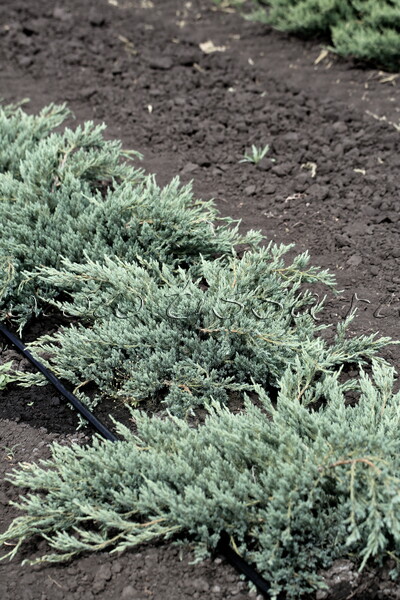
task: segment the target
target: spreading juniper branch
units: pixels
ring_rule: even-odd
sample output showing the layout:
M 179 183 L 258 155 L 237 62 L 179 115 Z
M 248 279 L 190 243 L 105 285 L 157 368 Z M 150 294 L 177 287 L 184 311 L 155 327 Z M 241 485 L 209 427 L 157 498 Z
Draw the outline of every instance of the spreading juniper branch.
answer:
M 267 4 L 268 10 L 261 8 L 248 17 L 267 23 L 280 30 L 299 33 L 303 36 L 323 36 L 327 42 L 331 41 L 333 46 L 328 49 L 344 56 L 350 56 L 369 61 L 394 71 L 399 71 L 400 45 L 400 4 L 399 0 L 332 0 L 256 0 L 261 7 Z
M 53 129 L 62 124 L 72 114 L 65 104 L 59 105 L 51 104 L 43 109 L 38 115 L 29 115 L 20 108 L 27 101 L 22 101 L 21 103 L 13 105 L 5 105 L 0 108 L 0 173 L 9 172 L 14 176 L 19 177 L 20 161 L 25 159 L 31 152 L 35 150 L 39 141 L 44 139 L 49 136 Z
M 238 224 L 231 219 L 219 219 L 214 203 L 197 201 L 193 197 L 190 186 L 181 186 L 177 177 L 163 189 L 156 185 L 154 178 L 133 167 L 119 141 L 106 141 L 103 137 L 104 126 L 88 122 L 74 130 L 66 129 L 60 134 L 51 133 L 51 129 L 68 115 L 66 108 L 51 106 L 38 117 L 29 117 L 20 109 L 0 110 L 0 132 L 12 143 L 0 145 L 0 218 L 2 225 L 0 240 L 0 319 L 13 318 L 22 327 L 32 314 L 38 314 L 46 301 L 55 295 L 50 287 L 38 289 L 30 276 L 38 265 L 56 267 L 60 265 L 60 256 L 66 256 L 79 263 L 84 255 L 100 260 L 104 256 L 115 256 L 134 262 L 137 254 L 175 266 L 195 264 L 201 255 L 212 258 L 217 255 L 231 254 L 236 244 L 257 245 L 263 236 L 253 231 L 243 236 L 238 233 Z M 23 269 L 29 274 L 22 278 Z
M 307 379 L 307 373 L 300 368 L 287 369 L 281 381 L 278 400 L 275 406 L 258 386 L 260 408 L 246 400 L 246 412 L 235 415 L 217 406 L 210 408 L 205 424 L 196 430 L 177 417 L 161 420 L 137 411 L 132 412 L 138 432 L 136 436 L 124 426 L 117 425 L 122 441 L 113 443 L 96 439 L 93 446 L 52 446 L 52 459 L 36 464 L 23 463 L 8 479 L 30 492 L 15 505 L 23 512 L 0 538 L 0 543 L 17 543 L 8 553 L 9 558 L 16 555 L 22 543 L 37 534 L 48 542 L 50 553 L 36 560 L 59 561 L 85 551 L 120 551 L 157 538 L 169 539 L 177 533 L 196 541 L 199 558 L 216 546 L 221 531 L 227 531 L 239 553 L 254 565 L 272 585 L 275 594 L 284 589 L 293 599 L 322 585 L 317 570 L 329 566 L 335 558 L 358 555 L 362 564 L 383 558 L 388 552 L 398 554 L 400 546 L 399 494 L 400 442 L 397 432 L 400 425 L 399 394 L 393 394 L 394 369 L 373 362 L 373 380 L 362 372 L 360 379 L 361 395 L 357 406 L 348 406 L 338 381 L 338 374 L 329 375 L 321 385 L 326 401 L 320 411 L 309 411 L 298 399 L 298 391 Z
M 43 268 L 38 270 L 38 280 L 46 287 L 61 290 L 72 299 L 53 302 L 61 312 L 79 319 L 79 324 L 64 328 L 55 334 L 40 337 L 28 347 L 38 357 L 44 356 L 49 367 L 60 377 L 70 382 L 83 394 L 88 383 L 95 383 L 98 393 L 90 399 L 81 397 L 93 407 L 106 395 L 134 405 L 150 398 L 181 417 L 212 399 L 223 404 L 228 403 L 233 391 L 253 390 L 254 382 L 266 388 L 276 386 L 286 366 L 297 364 L 298 356 L 309 369 L 309 385 L 302 395 L 306 403 L 312 387 L 329 372 L 348 362 L 361 364 L 391 339 L 372 336 L 345 337 L 345 330 L 352 317 L 340 326 L 336 339 L 330 345 L 316 334 L 328 326 L 314 320 L 323 305 L 313 306 L 312 281 L 333 285 L 332 276 L 327 272 L 308 266 L 309 258 L 306 253 L 296 257 L 285 270 L 283 256 L 291 246 L 271 244 L 262 250 L 244 253 L 244 257 L 210 261 L 203 260 L 196 266 L 200 278 L 194 279 L 191 271 L 181 269 L 176 272 L 165 265 L 161 269 L 156 261 L 129 263 L 107 257 L 100 262 L 89 259 L 83 265 L 64 259 L 62 269 Z M 19 381 L 25 385 L 41 383 L 41 375 L 20 374 Z M 290 279 L 283 275 L 290 271 Z
M 134 412 L 138 435 L 118 424 L 123 441 L 112 444 L 97 439 L 91 448 L 53 446 L 53 458 L 38 465 L 23 464 L 9 479 L 31 491 L 17 506 L 24 512 L 0 538 L 0 543 L 17 543 L 7 556 L 14 557 L 24 541 L 39 533 L 55 551 L 42 560 L 68 559 L 83 551 L 122 550 L 156 538 L 172 539 L 177 533 L 196 540 L 198 558 L 216 546 L 222 530 L 229 533 L 234 548 L 254 564 L 271 583 L 276 594 L 282 589 L 293 599 L 322 585 L 317 569 L 329 566 L 333 559 L 357 552 L 362 566 L 372 559 L 396 554 L 399 544 L 398 497 L 399 443 L 397 438 L 399 394 L 392 395 L 394 371 L 374 354 L 390 339 L 373 336 L 346 337 L 346 329 L 354 314 L 338 326 L 334 343 L 328 344 L 317 335 L 326 325 L 315 322 L 324 302 L 314 303 L 313 283 L 334 284 L 330 273 L 309 265 L 309 255 L 304 252 L 287 265 L 283 257 L 290 247 L 271 243 L 267 248 L 245 253 L 240 261 L 233 249 L 240 240 L 256 245 L 261 237 L 253 233 L 242 240 L 234 227 L 214 227 L 214 204 L 193 202 L 189 188 L 181 188 L 177 179 L 163 189 L 124 162 L 119 143 L 109 145 L 102 139 L 102 129 L 89 124 L 57 136 L 44 129 L 37 139 L 0 177 L 0 214 L 12 217 L 0 238 L 3 317 L 13 311 L 21 324 L 46 301 L 80 322 L 51 336 L 40 337 L 30 349 L 59 375 L 74 385 L 82 399 L 84 386 L 94 382 L 98 391 L 92 405 L 106 395 L 134 404 L 148 398 L 157 399 L 173 413 L 186 416 L 194 407 L 205 404 L 210 414 L 203 427 L 192 429 L 186 421 L 171 416 L 162 420 Z M 344 384 L 339 379 L 342 366 L 349 362 L 361 363 L 373 358 L 373 382 L 365 374 Z M 246 398 L 242 415 L 233 415 L 225 408 L 234 390 L 239 396 L 245 389 L 258 393 L 261 406 L 257 408 Z M 344 393 L 351 388 L 361 394 L 357 406 L 347 408 Z M 39 380 L 35 374 L 12 374 L 28 385 Z M 272 385 L 280 392 L 276 405 L 266 394 Z M 59 290 L 69 299 L 56 298 Z

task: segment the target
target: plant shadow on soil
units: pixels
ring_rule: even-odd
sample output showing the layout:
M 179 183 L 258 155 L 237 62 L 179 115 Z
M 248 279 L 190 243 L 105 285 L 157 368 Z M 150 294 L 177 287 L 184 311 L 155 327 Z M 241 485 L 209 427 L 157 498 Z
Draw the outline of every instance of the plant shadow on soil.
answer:
M 219 10 L 208 0 L 148 2 L 118 2 L 70 0 L 55 5 L 53 1 L 4 0 L 0 36 L 0 94 L 8 103 L 31 97 L 27 110 L 34 113 L 51 102 L 68 102 L 79 123 L 89 119 L 108 122 L 107 137 L 123 139 L 124 146 L 144 153 L 143 167 L 155 173 L 161 186 L 180 173 L 183 183 L 193 179 L 195 196 L 205 199 L 214 197 L 222 215 L 242 219 L 242 229 L 261 228 L 268 239 L 284 243 L 295 242 L 297 253 L 309 248 L 313 262 L 336 273 L 341 296 L 328 298 L 322 318 L 333 323 L 343 318 L 352 305 L 359 310 L 350 330 L 356 334 L 378 332 L 398 339 L 400 331 L 400 202 L 396 188 L 400 163 L 398 148 L 400 134 L 391 123 L 399 123 L 400 92 L 395 80 L 378 70 L 356 68 L 354 63 L 329 55 L 316 65 L 321 48 L 318 42 L 306 42 L 245 20 L 233 12 Z M 184 552 L 182 561 L 177 547 L 153 545 L 112 557 L 105 554 L 84 556 L 66 565 L 20 567 L 20 560 L 0 564 L 0 595 L 3 600 L 114 599 L 137 600 L 166 598 L 170 600 L 250 598 L 245 584 L 221 557 L 191 566 L 189 549 Z M 22 390 L 12 387 L 0 396 L 0 526 L 2 531 L 17 513 L 7 502 L 18 499 L 16 490 L 3 480 L 3 474 L 22 461 L 49 457 L 49 444 L 55 440 L 66 443 L 87 441 L 90 431 L 76 432 L 77 418 L 51 387 Z M 358 574 L 349 561 L 340 561 L 326 574 L 330 592 L 317 594 L 318 599 L 398 598 L 397 586 L 389 581 L 388 568 Z M 258 165 L 238 162 L 253 143 L 262 148 L 267 142 L 271 149 Z M 60 323 L 39 321 L 26 334 L 26 340 Z M 400 346 L 387 347 L 383 355 L 399 368 Z M 226 50 L 205 55 L 198 45 L 208 40 Z M 117 418 L 126 419 L 127 411 L 115 414 L 114 403 L 111 410 Z M 97 415 L 105 419 L 108 406 Z

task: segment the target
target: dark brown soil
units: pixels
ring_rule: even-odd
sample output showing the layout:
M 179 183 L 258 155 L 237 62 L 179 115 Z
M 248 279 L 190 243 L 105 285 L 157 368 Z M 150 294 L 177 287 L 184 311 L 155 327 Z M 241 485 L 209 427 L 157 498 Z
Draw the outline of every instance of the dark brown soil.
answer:
M 218 10 L 210 0 L 160 0 L 154 4 L 149 0 L 65 0 L 56 5 L 52 0 L 2 0 L 0 28 L 0 95 L 8 102 L 31 98 L 27 110 L 34 113 L 51 102 L 68 102 L 78 122 L 90 119 L 107 121 L 109 138 L 121 138 L 125 146 L 144 153 L 143 165 L 163 185 L 178 173 L 184 183 L 192 179 L 197 197 L 215 199 L 222 214 L 242 219 L 243 229 L 261 228 L 267 237 L 283 243 L 295 242 L 298 251 L 309 249 L 314 263 L 334 270 L 342 296 L 329 298 L 324 318 L 334 321 L 344 317 L 352 305 L 360 308 L 351 330 L 357 333 L 379 333 L 400 338 L 400 197 L 398 192 L 400 131 L 394 126 L 400 122 L 400 78 L 329 56 L 317 62 L 322 47 L 317 43 L 301 41 L 245 20 L 230 10 Z M 83 557 L 66 566 L 21 567 L 18 560 L 0 564 L 0 599 L 5 600 L 90 600 L 201 599 L 250 598 L 246 587 L 231 567 L 221 558 L 190 566 L 190 548 L 181 554 L 176 547 L 151 546 L 119 556 L 100 555 Z M 76 435 L 77 418 L 54 391 L 45 387 L 24 391 L 12 389 L 0 397 L 0 476 L 21 461 L 47 457 L 49 443 L 57 439 L 69 443 Z M 326 575 L 331 591 L 317 598 L 400 598 L 398 587 L 386 580 L 385 572 L 358 575 L 345 560 Z M 18 512 L 7 502 L 17 498 L 16 491 L 0 478 L 1 531 Z M 270 144 L 270 151 L 258 165 L 238 162 L 250 146 Z M 400 347 L 391 345 L 384 353 L 398 369 L 400 361 Z M 206 54 L 199 45 L 210 40 L 222 50 Z M 24 339 L 34 338 L 39 328 L 52 326 L 51 320 L 32 327 Z

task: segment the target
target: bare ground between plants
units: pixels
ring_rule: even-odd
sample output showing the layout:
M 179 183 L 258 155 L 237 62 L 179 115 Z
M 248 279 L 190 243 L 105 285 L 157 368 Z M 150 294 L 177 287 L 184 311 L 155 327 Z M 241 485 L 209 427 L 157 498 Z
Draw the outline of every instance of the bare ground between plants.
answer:
M 400 198 L 398 189 L 400 132 L 392 125 L 400 122 L 399 78 L 328 56 L 316 64 L 322 47 L 317 43 L 307 43 L 243 20 L 235 13 L 216 10 L 211 2 L 167 0 L 158 3 L 67 0 L 61 5 L 45 0 L 35 2 L 3 0 L 0 28 L 0 96 L 9 102 L 31 97 L 27 110 L 34 112 L 51 102 L 67 102 L 80 123 L 87 119 L 106 120 L 109 138 L 121 138 L 125 146 L 144 152 L 143 166 L 163 184 L 179 173 L 185 183 L 193 178 L 195 194 L 202 199 L 215 198 L 222 214 L 243 219 L 243 228 L 261 228 L 267 237 L 283 243 L 295 242 L 298 252 L 309 248 L 313 262 L 335 271 L 342 295 L 328 298 L 324 318 L 333 322 L 344 317 L 352 305 L 360 308 L 352 330 L 358 333 L 378 332 L 400 338 Z M 70 564 L 27 568 L 17 562 L 0 563 L 0 596 L 6 600 L 87 599 L 126 599 L 249 598 L 247 590 L 233 569 L 220 559 L 190 566 L 190 550 L 184 551 L 181 561 L 178 548 L 150 546 L 121 556 L 95 555 L 81 558 Z M 19 462 L 48 456 L 48 444 L 55 439 L 69 441 L 75 437 L 76 418 L 52 389 L 11 390 L 0 397 L 0 524 L 2 531 L 17 513 L 7 502 L 16 498 L 16 491 L 3 481 L 3 474 Z M 329 574 L 330 598 L 400 598 L 399 586 L 388 581 L 386 571 L 356 574 L 349 563 L 341 562 Z M 271 147 L 259 165 L 238 162 L 251 144 Z M 49 317 L 31 327 L 25 339 L 36 338 L 41 328 L 57 326 Z M 385 355 L 399 369 L 400 347 L 387 348 Z M 198 44 L 211 40 L 221 50 L 206 55 Z

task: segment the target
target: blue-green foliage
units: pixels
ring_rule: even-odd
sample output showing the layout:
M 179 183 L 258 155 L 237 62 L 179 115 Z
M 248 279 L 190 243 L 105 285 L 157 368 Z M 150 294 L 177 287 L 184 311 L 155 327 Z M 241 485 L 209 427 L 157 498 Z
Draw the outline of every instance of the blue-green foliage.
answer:
M 256 0 L 260 4 L 267 7 L 254 13 L 254 17 L 273 26 L 280 30 L 298 33 L 309 36 L 324 36 L 332 41 L 334 51 L 344 56 L 352 56 L 377 63 L 389 69 L 397 71 L 400 69 L 400 0 Z
M 55 303 L 64 314 L 80 318 L 80 324 L 62 329 L 55 335 L 41 337 L 29 347 L 38 356 L 44 354 L 55 372 L 84 391 L 83 383 L 95 383 L 99 392 L 90 402 L 94 405 L 105 395 L 133 404 L 150 399 L 160 401 L 175 414 L 184 415 L 211 400 L 227 404 L 232 391 L 253 389 L 254 382 L 266 387 L 276 385 L 287 365 L 294 365 L 298 356 L 310 365 L 309 386 L 313 386 L 330 371 L 347 362 L 357 363 L 373 354 L 389 340 L 368 335 L 346 340 L 343 322 L 334 343 L 329 345 L 316 335 L 324 327 L 316 321 L 321 306 L 303 285 L 318 282 L 332 283 L 332 275 L 307 264 L 309 260 L 307 253 L 297 256 L 291 264 L 286 265 L 283 256 L 291 247 L 271 243 L 266 249 L 247 253 L 240 259 L 203 261 L 197 266 L 201 276 L 196 282 L 191 273 L 181 269 L 175 274 L 167 267 L 160 269 L 156 262 L 146 262 L 141 265 L 108 259 L 101 263 L 88 260 L 84 265 L 64 261 L 64 269 L 39 269 L 39 280 L 54 289 L 59 288 L 71 296 L 73 300 Z M 22 375 L 20 380 L 31 383 L 40 381 L 38 376 Z
M 20 108 L 24 101 L 17 105 L 3 106 L 0 110 L 0 173 L 9 172 L 14 176 L 19 177 L 20 161 L 25 159 L 30 152 L 34 151 L 39 141 L 45 138 L 51 133 L 53 129 L 62 124 L 71 114 L 65 105 L 57 105 L 51 104 L 43 109 L 38 115 L 29 115 Z
M 163 419 L 133 411 L 137 434 L 117 424 L 122 441 L 111 443 L 95 439 L 92 447 L 53 446 L 53 458 L 38 465 L 24 463 L 9 479 L 30 492 L 17 506 L 24 512 L 0 537 L 0 544 L 17 543 L 7 555 L 14 556 L 25 540 L 40 534 L 56 552 L 43 558 L 54 562 L 88 550 L 123 550 L 157 538 L 188 537 L 195 541 L 199 558 L 216 546 L 222 530 L 229 534 L 234 548 L 257 567 L 271 585 L 275 595 L 284 590 L 292 599 L 323 585 L 317 571 L 339 557 L 356 556 L 361 564 L 399 553 L 400 394 L 393 395 L 393 369 L 373 355 L 390 340 L 373 336 L 346 337 L 346 326 L 353 316 L 338 325 L 335 338 L 328 344 L 319 333 L 327 327 L 318 321 L 324 301 L 316 303 L 312 286 L 335 283 L 328 272 L 310 266 L 307 252 L 288 262 L 283 258 L 290 246 L 272 244 L 237 257 L 233 245 L 241 241 L 257 243 L 261 237 L 253 233 L 242 239 L 235 228 L 213 226 L 216 211 L 212 203 L 194 202 L 189 188 L 181 188 L 176 180 L 162 190 L 152 180 L 126 162 L 119 143 L 104 141 L 101 128 L 90 123 L 58 135 L 50 131 L 65 117 L 65 108 L 52 107 L 35 119 L 14 108 L 0 112 L 0 126 L 9 143 L 0 145 L 0 220 L 4 226 L 0 235 L 0 319 L 11 314 L 21 325 L 47 301 L 73 319 L 75 324 L 33 342 L 29 348 L 65 380 L 77 387 L 82 400 L 94 404 L 107 395 L 133 405 L 150 398 L 153 409 L 159 401 Z M 364 374 L 345 383 L 339 377 L 345 363 L 361 364 L 372 357 L 374 382 Z M 204 424 L 194 429 L 186 417 L 200 406 L 207 406 L 208 416 Z M 11 378 L 23 384 L 44 383 L 39 375 L 13 372 Z M 228 411 L 233 392 L 242 403 L 240 415 Z M 360 395 L 357 406 L 346 406 L 345 391 Z M 89 399 L 84 393 L 87 383 L 96 388 L 96 396 Z M 2 368 L 0 386 L 7 383 L 9 363 Z M 276 403 L 267 396 L 272 385 L 279 394 Z M 243 391 L 258 399 L 256 407 Z
M 221 531 L 226 530 L 239 554 L 254 565 L 271 584 L 274 595 L 284 589 L 292 599 L 323 585 L 317 570 L 328 566 L 338 557 L 357 557 L 362 565 L 400 551 L 399 491 L 400 455 L 400 394 L 392 395 L 393 369 L 374 364 L 374 381 L 362 373 L 360 380 L 361 393 L 357 406 L 347 406 L 336 375 L 327 375 L 321 390 L 326 402 L 319 410 L 308 410 L 298 392 L 307 385 L 308 373 L 300 366 L 286 370 L 279 384 L 281 390 L 275 406 L 259 388 L 259 409 L 247 400 L 245 413 L 235 415 L 218 407 L 212 407 L 204 425 L 195 430 L 182 420 L 151 418 L 138 411 L 132 412 L 138 435 L 119 424 L 118 430 L 124 441 L 114 443 L 96 440 L 92 447 L 53 445 L 53 457 L 40 465 L 26 464 L 11 475 L 10 481 L 31 491 L 18 505 L 23 513 L 0 538 L 0 542 L 18 542 L 9 555 L 15 555 L 23 541 L 38 533 L 48 541 L 54 552 L 38 560 L 62 561 L 87 550 L 123 550 L 160 537 L 168 539 L 178 533 L 195 540 L 199 558 L 216 545 Z M 317 394 L 308 401 L 318 400 Z
M 38 117 L 29 117 L 20 110 L 0 110 L 0 163 L 5 171 L 0 173 L 0 221 L 2 225 L 0 236 L 0 318 L 12 315 L 22 326 L 32 314 L 40 311 L 40 303 L 54 296 L 53 290 L 45 286 L 39 290 L 33 277 L 36 266 L 58 267 L 63 256 L 80 263 L 85 255 L 95 260 L 116 256 L 128 261 L 135 261 L 137 255 L 158 260 L 174 267 L 180 265 L 190 266 L 198 261 L 200 256 L 211 257 L 232 252 L 233 245 L 242 242 L 257 243 L 262 236 L 253 232 L 242 238 L 230 219 L 217 228 L 213 223 L 218 218 L 213 202 L 194 201 L 190 186 L 181 187 L 177 178 L 162 190 L 157 186 L 152 176 L 146 176 L 125 160 L 129 155 L 122 150 L 120 141 L 106 141 L 103 137 L 104 125 L 98 126 L 88 122 L 74 130 L 67 129 L 61 134 L 49 132 L 69 114 L 64 107 L 50 107 Z

